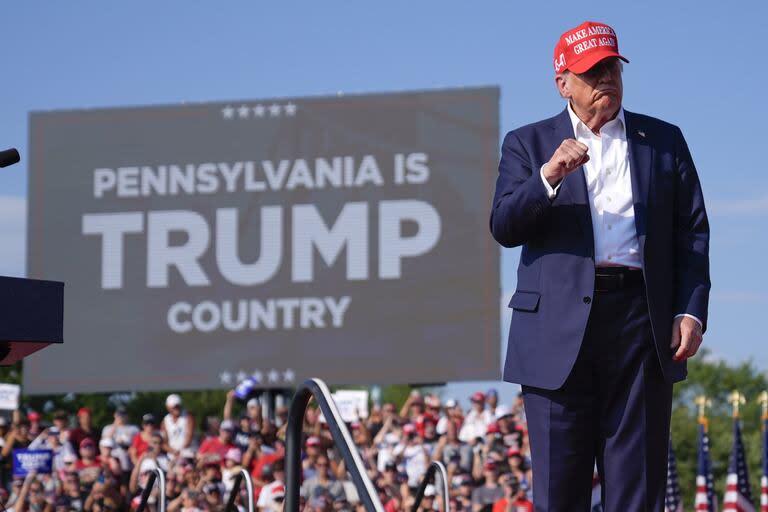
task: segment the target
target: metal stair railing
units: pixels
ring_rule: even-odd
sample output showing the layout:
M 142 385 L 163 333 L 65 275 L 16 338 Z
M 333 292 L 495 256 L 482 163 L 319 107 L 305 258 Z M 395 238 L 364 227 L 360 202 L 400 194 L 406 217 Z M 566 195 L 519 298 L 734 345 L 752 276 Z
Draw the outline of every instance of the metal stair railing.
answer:
M 144 512 L 148 500 L 152 491 L 155 481 L 158 480 L 159 495 L 158 499 L 159 505 L 157 512 L 166 512 L 166 485 L 165 474 L 160 468 L 156 467 L 149 475 L 146 485 L 141 496 L 141 500 L 136 512 Z
M 447 471 L 443 463 L 439 461 L 433 461 L 427 469 L 417 490 L 415 501 L 412 507 L 412 512 L 417 512 L 423 499 L 426 487 L 430 481 L 434 478 L 435 474 L 439 472 L 439 475 L 442 485 L 443 508 L 444 512 L 450 512 L 450 499 L 447 475 Z
M 366 472 L 364 465 L 327 386 L 322 380 L 315 378 L 306 381 L 298 387 L 290 407 L 286 433 L 286 483 L 285 512 L 299 512 L 300 495 L 302 432 L 305 411 L 310 399 L 314 397 L 324 415 L 337 448 L 341 454 L 362 502 L 368 512 L 385 512 L 376 491 Z
M 241 484 L 243 480 L 246 482 L 246 489 L 248 496 L 247 500 L 248 506 L 248 512 L 254 512 L 254 492 L 253 481 L 251 476 L 247 469 L 242 468 L 236 476 L 234 480 L 233 485 L 228 501 L 224 510 L 226 512 L 234 512 L 235 510 L 234 506 L 236 498 L 239 493 Z

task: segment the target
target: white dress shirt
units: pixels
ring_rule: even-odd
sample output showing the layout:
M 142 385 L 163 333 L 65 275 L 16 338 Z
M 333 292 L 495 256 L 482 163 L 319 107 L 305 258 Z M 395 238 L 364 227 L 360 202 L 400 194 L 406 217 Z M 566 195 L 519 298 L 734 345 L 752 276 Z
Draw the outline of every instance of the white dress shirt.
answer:
M 622 266 L 640 269 L 642 266 L 635 224 L 631 175 L 624 111 L 621 107 L 616 117 L 601 127 L 599 134 L 595 134 L 574 112 L 569 101 L 567 109 L 576 139 L 587 146 L 589 159 L 583 166 L 586 180 L 594 239 L 595 267 Z M 544 166 L 541 167 L 540 174 L 550 199 L 556 196 L 562 182 L 553 189 L 544 176 Z M 676 316 L 687 316 L 695 319 L 701 326 L 701 321 L 693 315 L 683 313 Z

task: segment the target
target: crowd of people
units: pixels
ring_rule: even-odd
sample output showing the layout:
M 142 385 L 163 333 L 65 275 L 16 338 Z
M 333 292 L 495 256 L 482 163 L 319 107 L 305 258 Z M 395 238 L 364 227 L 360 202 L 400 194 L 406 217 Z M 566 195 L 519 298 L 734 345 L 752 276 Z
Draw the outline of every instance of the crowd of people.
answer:
M 158 468 L 165 472 L 167 512 L 223 512 L 239 471 L 245 467 L 253 478 L 256 510 L 266 512 L 281 511 L 285 495 L 285 432 L 288 409 L 278 407 L 270 419 L 264 415 L 259 401 L 253 398 L 242 404 L 230 390 L 220 420 L 198 423 L 192 412 L 185 410 L 180 395 L 170 394 L 165 401 L 167 414 L 161 418 L 149 413 L 141 416 L 139 426 L 132 423 L 124 407 L 115 408 L 112 422 L 100 428 L 93 424 L 91 410 L 81 407 L 74 416 L 60 409 L 44 419 L 37 411 L 15 412 L 11 421 L 0 418 L 1 467 L 4 485 L 0 489 L 0 501 L 8 512 L 100 512 L 136 510 L 150 475 Z M 437 395 L 413 391 L 399 410 L 392 402 L 373 406 L 368 416 L 347 424 L 367 472 L 387 512 L 411 510 L 419 484 L 431 461 L 442 461 L 447 468 L 451 510 L 471 512 L 532 512 L 530 460 L 524 410 L 520 397 L 510 406 L 499 404 L 496 390 L 473 393 L 468 412 L 452 399 L 442 402 Z M 302 510 L 316 512 L 364 510 L 340 454 L 318 409 L 310 405 L 304 417 L 301 496 Z M 12 455 L 17 449 L 48 449 L 52 454 L 52 470 L 13 476 Z M 440 481 L 426 487 L 420 510 L 444 510 Z M 247 510 L 246 485 L 242 485 L 234 501 L 240 512 Z M 159 492 L 156 485 L 148 500 L 150 511 L 157 511 Z

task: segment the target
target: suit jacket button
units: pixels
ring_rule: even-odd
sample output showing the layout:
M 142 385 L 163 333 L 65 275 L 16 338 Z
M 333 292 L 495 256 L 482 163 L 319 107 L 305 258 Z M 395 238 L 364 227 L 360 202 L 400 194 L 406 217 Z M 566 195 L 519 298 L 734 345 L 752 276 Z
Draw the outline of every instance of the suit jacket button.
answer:
M 591 302 L 591 297 L 587 296 L 583 297 L 583 302 L 586 304 L 590 304 Z

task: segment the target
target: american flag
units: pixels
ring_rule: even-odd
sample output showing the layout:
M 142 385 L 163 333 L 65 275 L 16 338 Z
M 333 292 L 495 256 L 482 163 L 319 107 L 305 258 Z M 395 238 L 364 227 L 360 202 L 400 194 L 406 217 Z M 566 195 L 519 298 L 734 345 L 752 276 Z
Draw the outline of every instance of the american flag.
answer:
M 681 496 L 681 492 L 678 475 L 675 456 L 670 438 L 668 453 L 668 466 L 666 490 L 665 501 L 665 512 L 683 512 L 683 508 Z
M 741 430 L 738 418 L 734 418 L 733 441 L 733 445 L 729 465 L 723 509 L 724 512 L 755 512 L 752 500 L 745 454 L 741 436 Z
M 707 419 L 702 417 L 699 421 L 698 452 L 698 465 L 696 481 L 695 510 L 698 512 L 717 512 L 717 502 L 715 498 L 713 478 L 711 470 L 711 463 L 709 447 L 709 440 L 707 430 Z
M 761 512 L 768 512 L 768 417 L 763 416 L 763 455 L 762 468 L 761 487 L 760 508 Z
M 591 505 L 590 512 L 603 512 L 601 497 L 601 487 L 600 478 L 596 468 L 593 470 L 592 492 Z

